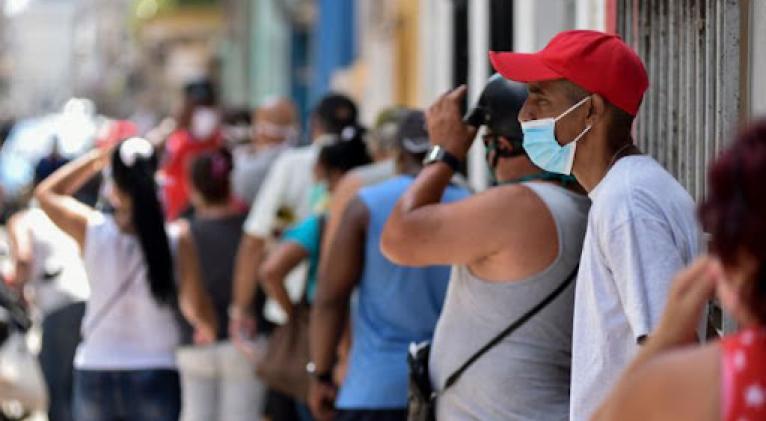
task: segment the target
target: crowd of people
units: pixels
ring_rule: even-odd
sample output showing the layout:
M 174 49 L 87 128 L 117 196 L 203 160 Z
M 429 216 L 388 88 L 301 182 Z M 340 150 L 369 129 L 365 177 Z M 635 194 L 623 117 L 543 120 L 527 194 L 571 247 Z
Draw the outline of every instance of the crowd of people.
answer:
M 708 193 L 698 210 L 689 194 L 663 167 L 636 147 L 631 130 L 649 82 L 642 60 L 617 36 L 594 31 L 560 32 L 539 53 L 490 52 L 496 72 L 464 116 L 465 86 L 444 94 L 426 110 L 393 107 L 384 111 L 369 130 L 360 123 L 355 102 L 342 94 L 328 94 L 312 108 L 302 147 L 298 112 L 289 98 L 271 98 L 254 109 L 247 134 L 226 129 L 211 82 L 188 84 L 184 106 L 173 124 L 164 123 L 141 138 L 125 132 L 71 162 L 46 161 L 35 178 L 34 201 L 8 222 L 15 268 L 12 281 L 42 314 L 41 364 L 48 385 L 51 421 L 376 420 L 766 420 L 766 218 L 766 201 L 758 185 L 766 175 L 766 122 L 757 122 L 734 139 L 711 166 Z M 719 341 L 701 344 L 698 328 L 703 309 L 715 296 L 742 328 Z M 461 174 L 476 133 L 481 133 L 493 182 L 488 190 L 474 194 Z M 95 177 L 103 179 L 95 203 L 76 194 Z M 712 235 L 707 255 L 703 229 Z

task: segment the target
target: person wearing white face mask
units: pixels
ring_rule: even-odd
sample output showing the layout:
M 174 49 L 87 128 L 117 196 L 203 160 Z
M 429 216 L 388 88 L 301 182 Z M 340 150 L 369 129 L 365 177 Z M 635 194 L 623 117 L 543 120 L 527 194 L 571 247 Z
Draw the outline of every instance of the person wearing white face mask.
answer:
M 166 142 L 161 171 L 163 177 L 162 194 L 167 219 L 173 221 L 189 210 L 189 189 L 186 178 L 187 168 L 193 159 L 203 153 L 217 150 L 223 142 L 221 131 L 221 120 L 220 113 L 216 106 L 216 98 L 214 88 L 210 81 L 203 80 L 187 84 L 184 89 L 184 103 L 177 122 L 178 128 L 170 134 Z
M 653 159 L 640 153 L 631 136 L 631 127 L 648 84 L 646 71 L 639 57 L 617 36 L 595 31 L 565 31 L 555 36 L 544 49 L 534 54 L 490 53 L 493 67 L 506 78 L 527 83 L 529 95 L 519 115 L 524 135 L 523 144 L 532 161 L 545 170 L 574 176 L 588 192 L 592 202 L 576 288 L 573 334 L 570 419 L 574 421 L 588 420 L 648 334 L 657 326 L 674 274 L 693 260 L 700 250 L 700 232 L 695 219 L 694 202 L 680 184 Z
M 249 134 L 250 142 L 235 149 L 233 153 L 235 163 L 232 178 L 233 193 L 237 199 L 243 202 L 249 207 L 253 202 L 270 169 L 279 156 L 284 152 L 298 134 L 298 117 L 295 105 L 289 98 L 276 97 L 267 100 L 256 108 L 252 114 L 253 124 Z

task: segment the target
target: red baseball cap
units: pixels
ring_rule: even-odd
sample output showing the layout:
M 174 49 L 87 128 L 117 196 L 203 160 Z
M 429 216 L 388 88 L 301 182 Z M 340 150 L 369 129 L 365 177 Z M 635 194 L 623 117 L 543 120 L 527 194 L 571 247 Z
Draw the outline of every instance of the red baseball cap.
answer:
M 489 55 L 493 66 L 498 72 L 508 79 L 526 83 L 557 79 L 566 79 L 593 93 L 597 93 L 619 108 L 634 116 L 636 115 L 648 85 L 648 78 L 644 65 L 636 53 L 616 35 L 597 31 L 585 30 L 571 30 L 558 33 L 541 51 L 532 54 L 490 51 Z

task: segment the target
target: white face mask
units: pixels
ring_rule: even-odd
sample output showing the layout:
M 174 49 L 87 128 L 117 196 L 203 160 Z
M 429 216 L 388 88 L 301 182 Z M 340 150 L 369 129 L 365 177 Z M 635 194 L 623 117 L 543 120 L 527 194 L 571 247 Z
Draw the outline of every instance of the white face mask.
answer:
M 190 129 L 193 138 L 197 140 L 208 140 L 215 132 L 219 126 L 219 117 L 218 113 L 215 109 L 208 107 L 199 107 L 193 112 L 191 120 Z
M 543 170 L 554 173 L 570 175 L 573 166 L 577 143 L 591 128 L 590 124 L 572 141 L 562 146 L 555 137 L 555 123 L 591 98 L 588 96 L 577 103 L 555 118 L 549 118 L 527 121 L 521 123 L 523 134 L 523 146 L 532 162 Z

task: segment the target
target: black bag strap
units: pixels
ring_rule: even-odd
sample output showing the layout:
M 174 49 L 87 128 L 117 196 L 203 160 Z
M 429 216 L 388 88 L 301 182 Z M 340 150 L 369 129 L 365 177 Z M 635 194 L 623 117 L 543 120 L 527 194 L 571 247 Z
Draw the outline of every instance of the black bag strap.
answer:
M 512 323 L 475 353 L 459 368 L 450 376 L 448 377 L 442 390 L 437 393 L 442 393 L 455 384 L 465 371 L 482 356 L 498 344 L 505 338 L 522 326 L 529 320 L 547 306 L 565 290 L 570 285 L 577 275 L 579 267 L 578 264 L 569 276 L 555 289 L 550 293 L 540 302 Z

